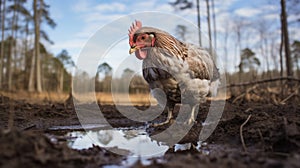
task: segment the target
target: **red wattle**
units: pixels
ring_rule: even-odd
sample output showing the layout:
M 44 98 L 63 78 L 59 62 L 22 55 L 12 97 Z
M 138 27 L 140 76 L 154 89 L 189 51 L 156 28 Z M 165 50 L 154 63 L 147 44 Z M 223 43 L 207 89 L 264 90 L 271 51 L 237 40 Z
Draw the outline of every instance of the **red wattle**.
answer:
M 136 50 L 135 53 L 136 57 L 141 60 L 145 59 L 147 56 L 147 50 L 138 49 L 140 50 Z

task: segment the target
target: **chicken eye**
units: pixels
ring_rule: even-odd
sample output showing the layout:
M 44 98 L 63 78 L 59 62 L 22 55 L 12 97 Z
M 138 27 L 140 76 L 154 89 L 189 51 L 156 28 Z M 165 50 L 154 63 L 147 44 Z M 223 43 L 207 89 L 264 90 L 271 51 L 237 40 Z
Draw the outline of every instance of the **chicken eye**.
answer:
M 145 38 L 145 36 L 142 36 L 141 39 L 144 40 Z

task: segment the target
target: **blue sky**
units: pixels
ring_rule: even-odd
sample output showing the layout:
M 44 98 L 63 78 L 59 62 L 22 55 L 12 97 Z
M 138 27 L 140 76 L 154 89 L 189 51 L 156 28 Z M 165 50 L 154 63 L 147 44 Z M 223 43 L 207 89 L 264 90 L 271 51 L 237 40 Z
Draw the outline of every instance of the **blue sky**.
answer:
M 50 6 L 50 11 L 51 17 L 57 22 L 57 26 L 54 30 L 44 27 L 55 44 L 46 46 L 55 55 L 63 49 L 67 50 L 76 62 L 78 57 L 89 39 L 97 34 L 97 31 L 109 24 L 121 18 L 131 14 L 147 11 L 157 11 L 167 14 L 181 17 L 187 21 L 196 24 L 196 10 L 177 11 L 167 3 L 174 0 L 150 0 L 146 1 L 130 0 L 109 1 L 107 0 L 48 0 L 47 2 Z M 258 18 L 262 18 L 273 27 L 275 33 L 279 32 L 275 29 L 279 28 L 278 22 L 279 16 L 278 12 L 279 8 L 279 1 L 275 3 L 268 0 L 254 0 L 250 1 L 240 0 L 215 0 L 215 7 L 217 21 L 218 41 L 218 46 L 216 50 L 221 60 L 224 60 L 223 56 L 223 35 L 225 31 L 229 29 L 229 46 L 234 46 L 234 33 L 231 26 L 236 22 L 235 17 L 239 21 L 252 21 Z M 109 62 L 113 67 L 118 65 L 124 58 L 128 56 L 128 44 L 126 37 L 122 36 L 123 40 L 119 41 L 115 48 L 113 47 L 102 61 Z M 147 26 L 159 27 L 167 29 L 175 36 L 174 25 L 167 27 L 173 19 L 148 21 L 142 17 L 141 19 L 146 21 Z M 201 0 L 201 12 L 203 23 L 203 33 L 207 35 L 206 22 L 206 12 L 205 1 Z M 225 64 L 229 62 L 235 66 L 239 63 L 236 51 L 233 48 L 229 50 L 229 55 L 235 55 L 235 57 L 228 57 Z M 249 33 L 251 37 L 249 41 L 245 42 L 245 46 L 249 45 L 255 47 L 255 43 L 259 40 L 255 33 Z M 119 29 L 124 30 L 124 35 L 127 35 L 127 30 L 134 18 L 129 17 L 128 22 L 123 23 Z M 195 37 L 192 32 L 190 36 L 191 42 L 195 42 Z M 296 29 L 293 37 L 299 38 L 299 34 Z M 108 37 L 104 37 L 105 33 L 101 41 L 105 43 Z M 92 60 L 96 62 L 100 60 Z M 139 15 L 133 15 L 134 17 Z M 228 65 L 223 65 L 227 67 Z

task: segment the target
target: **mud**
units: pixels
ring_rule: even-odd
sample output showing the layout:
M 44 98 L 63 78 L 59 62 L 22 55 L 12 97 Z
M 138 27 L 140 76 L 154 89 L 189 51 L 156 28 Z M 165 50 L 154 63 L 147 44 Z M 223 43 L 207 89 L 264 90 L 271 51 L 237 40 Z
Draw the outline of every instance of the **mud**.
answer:
M 170 148 L 163 156 L 151 158 L 148 164 L 144 165 L 141 161 L 137 161 L 128 167 L 246 167 L 300 167 L 300 104 L 291 102 L 279 105 L 255 102 L 240 102 L 238 104 L 229 99 L 226 103 L 223 115 L 217 127 L 213 133 L 206 141 L 207 145 L 201 147 L 210 152 L 199 151 L 195 149 L 174 152 L 174 148 Z M 55 126 L 65 126 L 80 125 L 76 114 L 73 105 L 69 103 L 56 103 L 46 102 L 39 104 L 30 104 L 25 101 L 13 100 L 2 96 L 0 99 L 0 167 L 83 167 L 124 166 L 125 156 L 115 154 L 101 147 L 97 146 L 82 150 L 72 149 L 67 145 L 66 131 L 50 130 Z M 133 121 L 125 117 L 112 105 L 100 105 L 101 110 L 106 118 L 113 127 L 117 128 L 124 127 L 137 128 L 145 125 L 145 123 Z M 195 140 L 201 127 L 201 122 L 198 122 L 183 139 L 182 143 L 191 141 L 195 143 Z M 200 107 L 197 121 L 204 121 L 209 104 L 205 104 Z M 150 128 L 147 130 L 150 135 L 166 129 L 162 127 L 160 128 Z M 164 120 L 167 114 L 163 112 L 163 115 L 157 118 L 155 122 Z M 240 132 L 240 127 L 247 119 L 251 115 L 248 122 L 244 125 L 242 134 Z M 79 127 L 75 128 L 70 127 L 68 131 L 83 130 Z M 244 148 L 241 139 L 241 134 L 245 143 Z M 147 109 L 147 107 L 137 107 L 141 109 Z

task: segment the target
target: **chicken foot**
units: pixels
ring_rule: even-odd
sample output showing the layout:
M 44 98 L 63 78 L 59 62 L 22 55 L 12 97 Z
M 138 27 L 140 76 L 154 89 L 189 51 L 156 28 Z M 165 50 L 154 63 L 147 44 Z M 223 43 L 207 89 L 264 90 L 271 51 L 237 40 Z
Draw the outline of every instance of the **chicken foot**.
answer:
M 168 112 L 168 114 L 167 119 L 163 122 L 157 123 L 153 123 L 152 125 L 153 127 L 157 127 L 165 125 L 170 123 L 172 119 L 173 115 L 172 117 L 173 109 L 172 110 L 169 108 L 167 108 Z
M 198 123 L 197 122 L 195 119 L 195 112 L 197 105 L 194 105 L 192 108 L 191 114 L 189 119 L 185 122 L 185 124 L 190 125 L 194 123 Z

